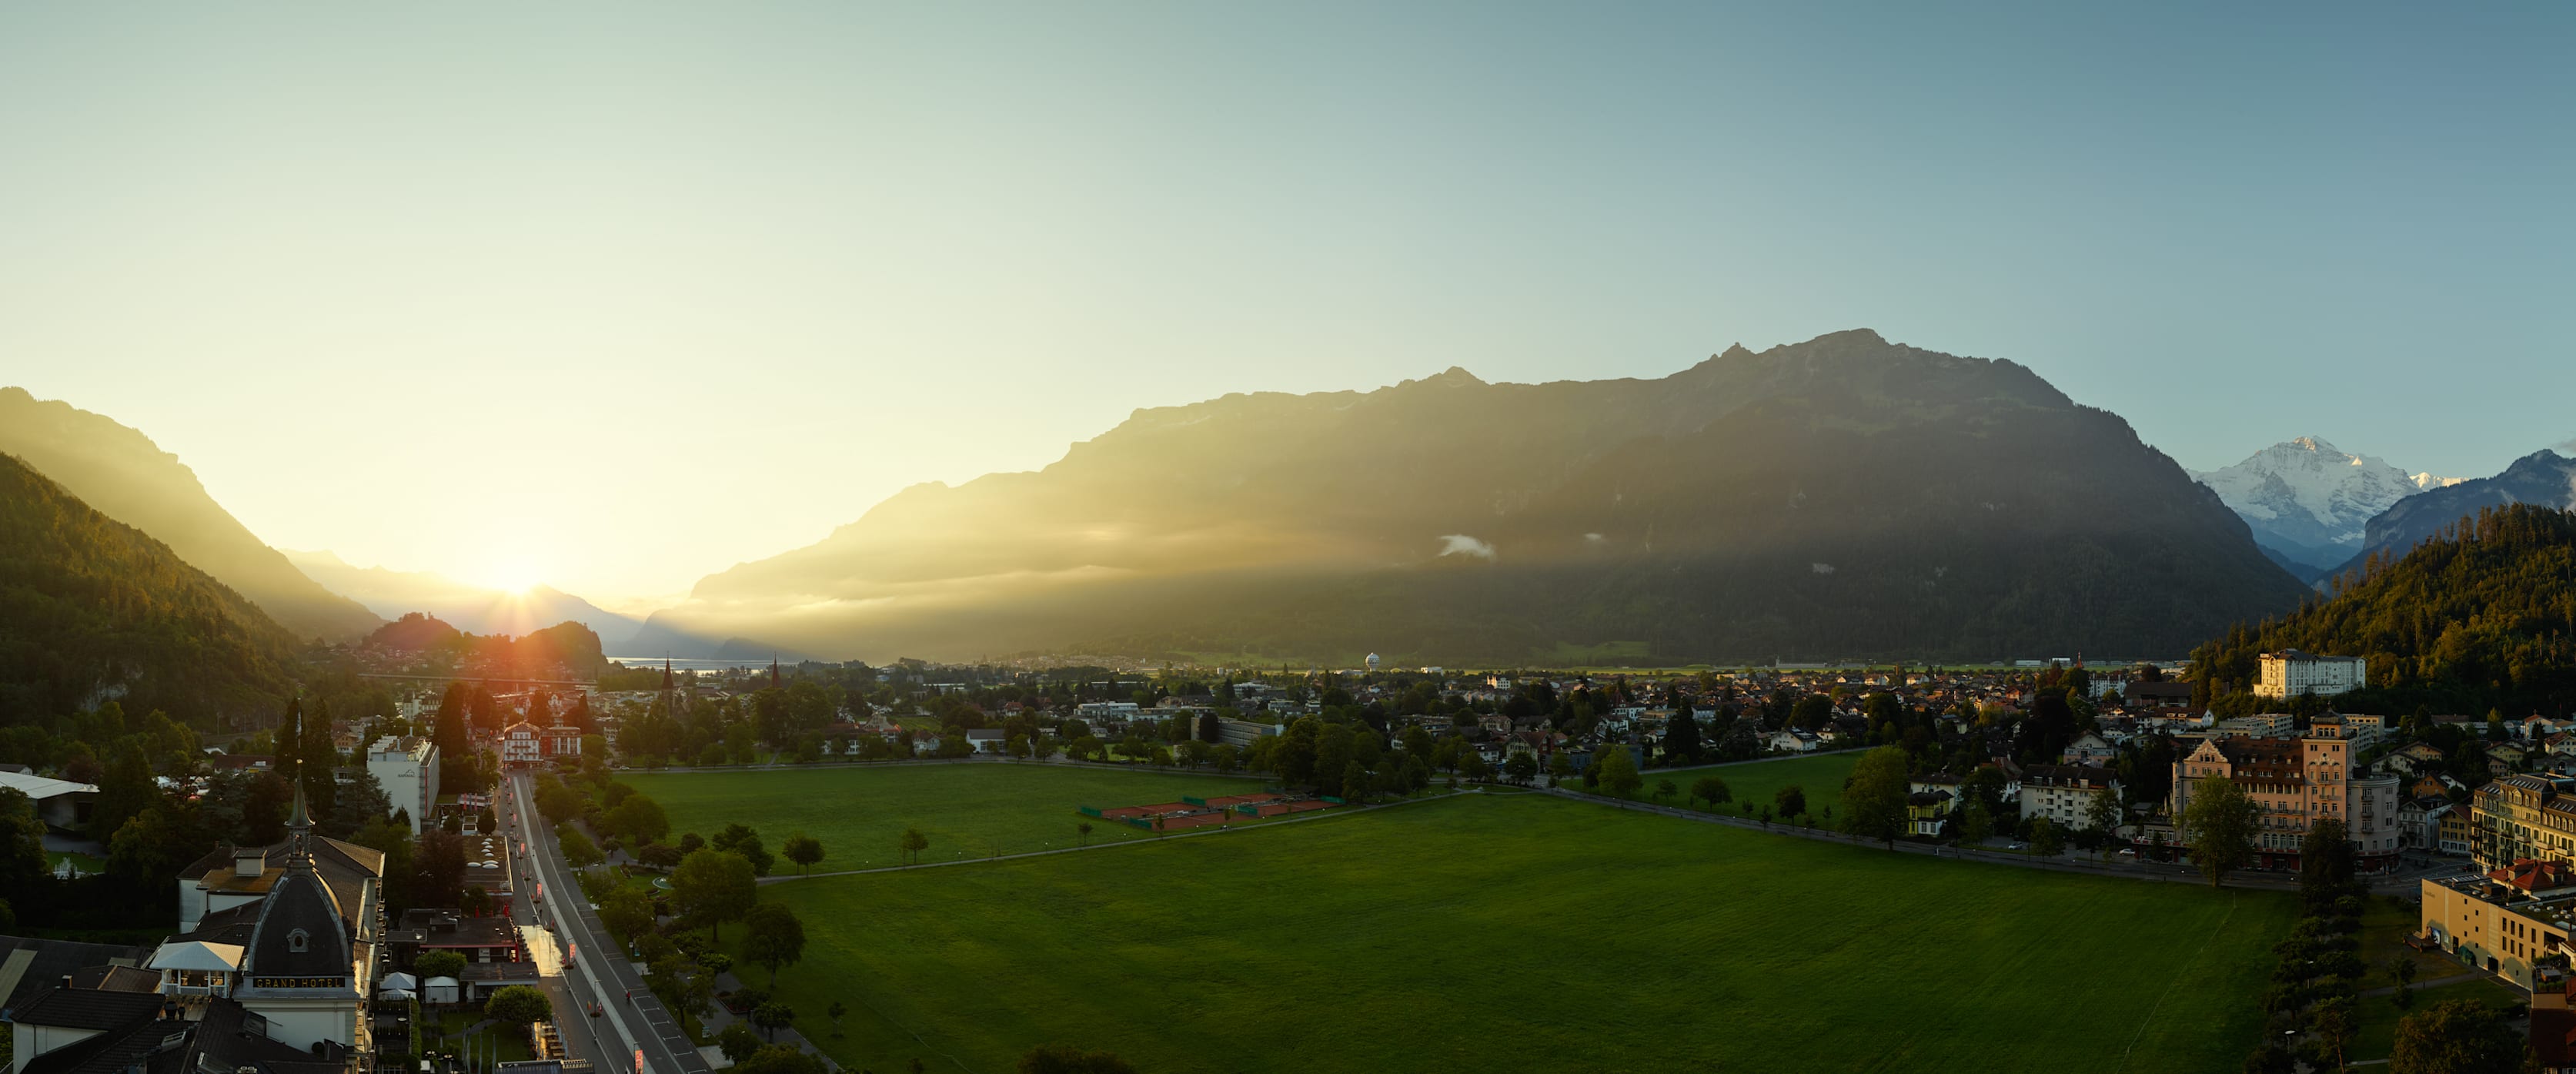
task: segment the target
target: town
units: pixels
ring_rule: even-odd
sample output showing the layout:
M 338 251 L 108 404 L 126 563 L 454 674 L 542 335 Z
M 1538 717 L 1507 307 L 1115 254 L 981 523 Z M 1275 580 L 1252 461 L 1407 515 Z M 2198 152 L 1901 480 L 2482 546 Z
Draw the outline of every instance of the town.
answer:
M 750 891 L 783 857 L 802 866 L 860 850 L 743 826 L 675 836 L 664 808 L 622 780 L 647 774 L 913 765 L 1047 765 L 1252 775 L 1285 793 L 1084 814 L 1162 834 L 1337 805 L 1383 803 L 1481 785 L 1634 803 L 1787 834 L 1825 832 L 2024 867 L 2289 887 L 2330 859 L 2361 889 L 2420 884 L 2420 918 L 2405 942 L 2532 994 L 2532 1046 L 2564 1030 L 2576 873 L 2576 728 L 2539 715 L 2336 712 L 2332 700 L 2366 681 L 2362 660 L 2288 650 L 2262 654 L 2261 678 L 2247 694 L 2211 699 L 2178 662 L 2092 666 L 2077 658 L 1985 667 L 1758 668 L 1671 673 L 1400 669 L 1298 670 L 771 663 L 700 671 L 622 664 L 589 685 L 455 679 L 424 693 L 415 677 L 351 678 L 341 717 L 326 698 L 216 746 L 158 716 L 131 721 L 112 703 L 46 731 L 8 728 L 12 755 L 56 760 L 0 770 L 0 809 L 16 818 L 14 855 L 47 861 L 5 893 L 22 916 L 117 882 L 152 894 L 120 904 L 176 910 L 157 945 L 10 939 L 1 987 L 17 1074 L 73 1074 L 171 1058 L 172 1069 L 393 1070 L 436 1057 L 477 1069 L 584 1070 L 645 1058 L 658 1069 L 820 1070 L 808 1038 L 840 1015 L 787 1008 L 688 928 L 744 919 L 773 973 L 800 958 L 804 925 Z M 1776 788 L 1751 794 L 1765 768 L 1862 754 L 1893 759 L 1896 779 Z M 218 851 L 181 857 L 198 832 L 219 837 Z M 2212 820 L 2223 797 L 2242 820 Z M 928 848 L 908 829 L 900 853 Z

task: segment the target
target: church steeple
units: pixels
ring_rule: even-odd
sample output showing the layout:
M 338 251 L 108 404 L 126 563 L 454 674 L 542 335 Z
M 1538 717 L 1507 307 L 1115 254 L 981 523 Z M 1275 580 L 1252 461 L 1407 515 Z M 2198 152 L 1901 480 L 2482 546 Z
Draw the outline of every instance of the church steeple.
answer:
M 782 688 L 782 678 L 779 663 L 774 653 L 770 673 L 770 687 L 774 689 Z
M 290 872 L 311 872 L 313 867 L 310 840 L 312 824 L 302 783 L 299 779 L 295 784 L 291 813 L 288 824 L 290 847 L 287 868 Z

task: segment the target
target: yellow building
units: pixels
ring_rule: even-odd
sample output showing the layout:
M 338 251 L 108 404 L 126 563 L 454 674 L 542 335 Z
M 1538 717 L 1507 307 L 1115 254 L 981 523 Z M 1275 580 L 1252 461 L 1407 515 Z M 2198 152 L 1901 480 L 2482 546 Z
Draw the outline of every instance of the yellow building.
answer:
M 2394 866 L 2402 844 L 2397 781 L 2394 777 L 2365 775 L 2352 771 L 2353 746 L 2340 723 L 2319 722 L 2302 738 L 2231 737 L 2206 739 L 2176 763 L 2169 815 L 2181 818 L 2203 780 L 2224 777 L 2242 788 L 2260 809 L 2260 828 L 2256 841 L 2257 867 L 2269 869 L 2295 867 L 2307 831 L 2318 821 L 2331 819 L 2343 822 L 2359 868 L 2370 872 Z
M 2472 858 L 2481 870 L 2492 870 L 2520 859 L 2576 861 L 2576 781 L 2532 775 L 2515 775 L 2497 779 L 2480 787 L 2472 797 L 2470 832 Z
M 2476 968 L 2509 978 L 2527 990 L 2534 987 L 2542 960 L 2550 959 L 2563 966 L 2569 952 L 2568 937 L 2576 921 L 2576 886 L 2565 863 L 2526 861 L 2500 868 L 2488 876 L 2421 881 L 2422 903 L 2419 933 Z

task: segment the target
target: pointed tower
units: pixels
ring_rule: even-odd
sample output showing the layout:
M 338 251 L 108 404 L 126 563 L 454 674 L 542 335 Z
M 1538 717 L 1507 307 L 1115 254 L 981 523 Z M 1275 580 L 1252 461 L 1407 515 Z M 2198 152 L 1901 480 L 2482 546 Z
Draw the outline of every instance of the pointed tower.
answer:
M 310 811 L 299 783 L 289 820 L 290 850 L 283 873 L 260 902 L 258 916 L 245 951 L 242 982 L 232 991 L 234 1000 L 267 1019 L 271 1038 L 332 1061 L 362 1038 L 357 1026 L 368 981 L 368 968 L 355 959 L 350 915 L 315 869 Z
M 777 657 L 773 653 L 773 660 L 769 671 L 770 679 L 769 686 L 773 689 L 782 688 L 782 679 L 781 672 Z

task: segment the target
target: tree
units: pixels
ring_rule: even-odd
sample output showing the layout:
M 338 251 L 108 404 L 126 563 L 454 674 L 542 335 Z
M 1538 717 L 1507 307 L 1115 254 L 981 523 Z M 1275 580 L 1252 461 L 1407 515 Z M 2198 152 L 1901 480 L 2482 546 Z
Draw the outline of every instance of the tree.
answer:
M 898 839 L 899 851 L 905 860 L 912 863 L 918 863 L 920 853 L 929 847 L 928 837 L 914 828 L 907 828 Z
M 792 1026 L 796 1016 L 793 1008 L 781 1001 L 773 999 L 762 1003 L 755 1007 L 750 1016 L 752 1023 L 760 1028 L 767 1038 L 774 1041 L 776 1030 Z
M 2303 904 L 2311 914 L 2319 913 L 2352 888 L 2356 863 L 2354 850 L 2347 836 L 2347 828 L 2341 820 L 2328 818 L 2315 821 L 2302 842 L 2300 891 Z
M 2390 973 L 2395 982 L 2395 990 L 2392 996 L 2393 1004 L 2402 1010 L 2411 1007 L 2414 996 L 2411 986 L 2418 973 L 2418 966 L 2412 954 L 2401 953 L 2391 958 Z
M 454 833 L 433 828 L 424 830 L 418 838 L 414 864 L 413 894 L 417 905 L 439 907 L 458 905 L 462 898 L 465 855 L 463 839 Z
M 1802 785 L 1790 785 L 1776 790 L 1774 799 L 1779 815 L 1785 818 L 1797 816 L 1808 811 Z
M 577 870 L 590 868 L 601 863 L 604 859 L 600 850 L 585 834 L 569 825 L 560 825 L 557 830 L 558 845 L 566 862 Z
M 1993 819 L 1983 802 L 1970 798 L 1957 809 L 1958 838 L 1967 846 L 1974 847 L 1982 845 L 1993 833 Z
M 1883 746 L 1871 750 L 1855 764 L 1843 796 L 1843 829 L 1856 837 L 1881 839 L 1892 851 L 1894 839 L 1905 832 L 1908 821 L 1905 802 L 1909 793 L 1907 754 L 1901 747 Z
M 630 794 L 600 818 L 600 826 L 635 847 L 666 836 L 670 830 L 670 823 L 664 810 L 650 798 L 641 794 Z
M 2260 823 L 2260 808 L 2241 787 L 2225 777 L 2205 777 L 2195 783 L 2182 817 L 2181 834 L 2193 857 L 2214 888 L 2222 885 L 2227 873 L 2244 866 L 2251 858 Z
M 1033 1048 L 1022 1056 L 1017 1068 L 1019 1074 L 1135 1074 L 1135 1067 L 1108 1051 L 1087 1051 L 1071 1045 L 1052 1044 Z
M 2121 819 L 2120 805 L 2117 797 L 2106 787 L 2096 792 L 2089 803 L 2087 818 L 2092 830 L 2102 837 L 2097 846 L 2106 853 L 2111 843 L 2117 836 Z
M 824 858 L 824 850 L 818 839 L 800 832 L 792 835 L 783 843 L 781 852 L 790 861 L 798 866 L 800 873 L 804 873 Z
M 1093 829 L 1093 825 L 1087 821 L 1076 823 L 1079 845 L 1087 846 L 1087 840 Z
M 1723 778 L 1712 775 L 1698 778 L 1690 786 L 1690 795 L 1692 799 L 1706 802 L 1712 807 L 1733 799 L 1731 789 Z
M 1698 724 L 1691 711 L 1686 706 L 1676 711 L 1669 721 L 1662 745 L 1669 765 L 1687 765 L 1696 761 L 1701 750 L 1701 736 Z
M 756 904 L 745 917 L 746 934 L 742 950 L 746 960 L 769 969 L 771 990 L 776 988 L 776 975 L 781 968 L 799 962 L 806 942 L 801 923 L 792 910 L 782 904 L 771 902 Z
M 825 1074 L 826 1068 L 821 1060 L 790 1045 L 771 1044 L 761 1047 L 745 1059 L 737 1061 L 731 1069 L 734 1074 Z
M 1506 773 L 1514 782 L 1526 784 L 1532 780 L 1538 772 L 1539 768 L 1535 755 L 1527 752 L 1516 752 L 1507 758 L 1504 767 Z M 1408 767 L 1418 762 L 1418 758 L 1410 758 L 1407 762 Z
M 2494 1010 L 2474 1000 L 2456 999 L 2439 1002 L 2423 1011 L 2407 1015 L 2398 1022 L 2389 1067 L 2390 1074 L 2512 1074 L 2520 1069 L 2525 1043 Z
M 487 1018 L 515 1029 L 523 1029 L 532 1023 L 549 1020 L 552 1014 L 551 1003 L 545 993 L 534 987 L 523 985 L 513 985 L 497 989 L 485 1002 L 484 1013 Z
M 622 885 L 610 891 L 600 904 L 598 914 L 602 923 L 617 937 L 630 940 L 652 927 L 655 915 L 650 901 L 643 891 L 634 887 Z
M 2330 1054 L 2333 1058 L 2333 1070 L 2345 1070 L 2344 1053 L 2359 1029 L 2353 997 L 2340 995 L 2320 1003 L 2310 1017 L 2310 1033 L 2321 1055 Z
M 749 1059 L 764 1046 L 760 1038 L 747 1021 L 735 1021 L 728 1024 L 718 1035 L 716 1043 L 724 1055 L 738 1064 Z
M 713 848 L 738 854 L 750 862 L 756 875 L 768 875 L 774 862 L 772 855 L 765 848 L 756 830 L 738 823 L 730 823 L 709 842 Z
M 1631 796 L 1644 783 L 1626 746 L 1614 743 L 1602 745 L 1596 762 L 1600 767 L 1599 782 L 1614 795 L 1623 798 Z
M 1658 780 L 1656 785 L 1655 796 L 1659 801 L 1667 800 L 1678 792 L 1676 785 L 1670 778 Z
M 2049 817 L 2033 817 L 2030 828 L 2031 849 L 2041 857 L 2054 857 L 2064 851 L 2064 838 L 2058 827 Z
M 444 977 L 454 979 L 461 974 L 466 964 L 464 956 L 459 952 L 451 950 L 433 950 L 419 954 L 414 961 L 415 975 L 424 982 L 432 978 Z
M 690 923 L 707 925 L 711 938 L 718 936 L 721 922 L 743 918 L 757 902 L 757 881 L 749 862 L 736 853 L 704 848 L 687 856 L 671 876 L 671 892 L 683 915 Z

